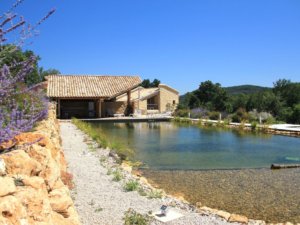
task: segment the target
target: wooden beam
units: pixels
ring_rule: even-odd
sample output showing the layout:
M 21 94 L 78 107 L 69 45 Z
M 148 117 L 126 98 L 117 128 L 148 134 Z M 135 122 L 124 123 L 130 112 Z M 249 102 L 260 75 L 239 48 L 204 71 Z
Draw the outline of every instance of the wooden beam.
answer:
M 131 92 L 130 89 L 127 93 L 127 105 L 130 105 L 131 96 Z
M 57 118 L 60 118 L 61 114 L 60 116 L 61 113 L 60 106 L 60 99 L 57 99 Z

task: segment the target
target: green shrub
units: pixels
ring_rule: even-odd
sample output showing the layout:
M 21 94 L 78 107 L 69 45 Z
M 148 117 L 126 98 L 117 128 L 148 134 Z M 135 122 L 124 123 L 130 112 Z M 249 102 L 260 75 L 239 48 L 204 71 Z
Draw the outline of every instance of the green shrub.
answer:
M 274 117 L 268 117 L 265 121 L 265 123 L 269 125 L 272 124 L 276 123 L 276 121 Z
M 173 120 L 173 122 L 184 123 L 188 123 L 186 124 L 192 123 L 191 119 L 189 118 L 183 117 L 185 118 L 175 117 Z
M 116 170 L 112 172 L 113 176 L 113 179 L 112 180 L 117 182 L 121 180 L 123 177 L 123 176 L 120 170 L 116 169 Z
M 243 121 L 239 124 L 238 129 L 243 130 L 245 129 L 245 123 Z
M 257 129 L 257 122 L 255 121 L 254 120 L 251 124 L 251 130 L 253 130 L 253 131 Z
M 216 126 L 220 128 L 223 128 L 227 125 L 225 124 L 221 121 L 219 120 L 216 124 Z
M 291 122 L 291 120 L 293 113 L 293 109 L 290 107 L 284 107 L 282 108 L 281 108 L 278 114 L 277 119 L 278 120 L 287 122 Z
M 139 185 L 139 184 L 138 182 L 134 180 L 132 180 L 128 181 L 127 183 L 125 183 L 124 187 L 123 187 L 125 191 L 129 192 L 130 191 L 134 191 L 138 189 Z
M 142 196 L 147 196 L 147 194 L 145 190 L 141 187 L 138 188 L 138 193 Z
M 199 119 L 197 123 L 197 124 L 199 127 L 203 126 L 203 120 L 201 119 Z
M 190 110 L 186 109 L 177 109 L 174 114 L 176 118 L 177 117 L 188 117 L 189 116 Z
M 240 108 L 232 115 L 232 121 L 235 122 L 242 123 L 240 122 L 245 122 L 249 121 L 249 114 L 244 110 L 246 109 Z
M 208 114 L 209 119 L 214 120 L 219 120 L 220 114 L 220 112 L 214 111 L 210 112 Z
M 215 124 L 214 123 L 210 121 L 206 121 L 205 124 L 205 126 L 210 127 L 211 127 Z
M 229 125 L 231 121 L 228 119 L 224 119 L 223 121 L 224 125 Z
M 191 119 L 187 118 L 181 118 L 180 121 L 182 123 L 191 123 L 192 122 Z
M 143 215 L 138 213 L 132 209 L 130 209 L 125 212 L 124 223 L 124 225 L 146 225 L 150 224 L 150 217 L 147 215 Z
M 152 191 L 148 193 L 148 198 L 152 199 L 153 198 L 162 198 L 163 193 L 162 192 L 161 190 L 153 189 L 155 190 L 150 190 Z
M 171 120 L 174 122 L 180 122 L 180 117 L 175 117 Z
M 113 171 L 111 170 L 113 169 L 109 168 L 107 170 L 107 175 L 111 175 Z

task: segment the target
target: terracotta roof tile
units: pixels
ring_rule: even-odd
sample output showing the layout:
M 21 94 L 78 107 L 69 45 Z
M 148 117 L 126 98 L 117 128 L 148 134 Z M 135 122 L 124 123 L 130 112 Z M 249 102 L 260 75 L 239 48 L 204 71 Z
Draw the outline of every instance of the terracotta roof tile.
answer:
M 104 97 L 108 98 L 116 96 L 136 87 L 141 83 L 141 78 L 137 76 L 115 76 L 77 75 L 49 75 L 47 78 L 48 83 L 47 94 L 48 97 L 73 98 L 83 97 L 85 98 L 92 97 L 90 98 L 99 97 Z

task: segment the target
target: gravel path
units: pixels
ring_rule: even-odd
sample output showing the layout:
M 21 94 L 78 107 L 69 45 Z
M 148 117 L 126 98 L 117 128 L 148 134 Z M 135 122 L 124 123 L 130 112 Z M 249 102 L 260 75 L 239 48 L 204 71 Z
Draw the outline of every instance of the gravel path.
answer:
M 126 192 L 122 189 L 125 181 L 132 178 L 132 175 L 125 171 L 121 171 L 124 175 L 124 179 L 118 182 L 112 181 L 112 175 L 107 175 L 108 169 L 113 163 L 113 159 L 108 156 L 108 150 L 96 148 L 86 135 L 76 128 L 76 126 L 69 122 L 60 122 L 60 133 L 62 140 L 62 145 L 69 168 L 68 169 L 74 176 L 75 189 L 72 192 L 72 196 L 83 225 L 119 225 L 123 224 L 124 212 L 131 208 L 142 214 L 159 210 L 160 206 L 164 204 L 172 205 L 176 211 L 181 213 L 185 216 L 167 223 L 169 225 L 190 225 L 194 224 L 209 225 L 213 225 L 238 224 L 236 223 L 229 223 L 217 216 L 213 215 L 206 215 L 197 213 L 195 208 L 170 197 L 164 197 L 161 199 L 149 199 L 141 195 L 136 191 Z M 164 224 L 156 220 L 150 223 L 153 225 L 160 225 Z M 91 152 L 91 149 L 96 151 Z

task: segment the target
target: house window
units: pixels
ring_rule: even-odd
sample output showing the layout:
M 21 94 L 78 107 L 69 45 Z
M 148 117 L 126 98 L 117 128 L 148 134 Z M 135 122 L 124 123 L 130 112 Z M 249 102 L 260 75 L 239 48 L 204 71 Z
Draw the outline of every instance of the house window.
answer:
M 177 104 L 176 103 L 175 99 L 174 101 L 173 99 L 173 105 Z
M 153 97 L 149 99 L 147 99 L 147 109 L 150 110 L 158 110 L 158 105 L 156 101 L 156 99 L 157 98 Z
M 149 99 L 147 99 L 147 104 L 155 104 L 155 98 L 153 97 Z

